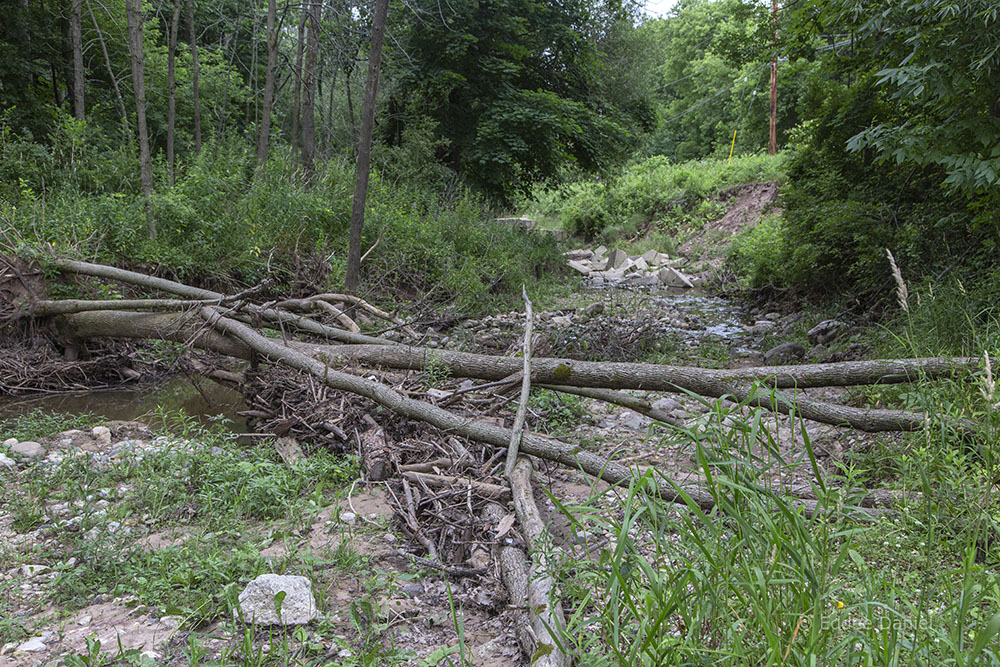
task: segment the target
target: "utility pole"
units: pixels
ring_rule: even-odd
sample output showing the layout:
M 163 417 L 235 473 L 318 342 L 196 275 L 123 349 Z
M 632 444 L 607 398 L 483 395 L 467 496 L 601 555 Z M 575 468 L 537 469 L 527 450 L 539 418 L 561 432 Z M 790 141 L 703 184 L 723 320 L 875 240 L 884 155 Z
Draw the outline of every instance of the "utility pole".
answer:
M 778 62 L 777 41 L 778 11 L 778 0 L 772 0 L 772 16 L 773 36 L 772 41 L 773 59 L 771 64 L 770 83 L 770 112 L 769 135 L 769 154 L 774 155 L 777 149 L 776 132 L 777 81 L 777 66 Z

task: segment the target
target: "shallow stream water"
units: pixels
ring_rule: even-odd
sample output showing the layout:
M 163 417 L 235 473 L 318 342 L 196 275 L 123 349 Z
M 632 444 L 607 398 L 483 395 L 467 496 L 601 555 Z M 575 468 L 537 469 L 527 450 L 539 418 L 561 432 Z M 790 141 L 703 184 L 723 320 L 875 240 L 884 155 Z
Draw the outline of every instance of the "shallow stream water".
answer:
M 236 413 L 247 409 L 240 392 L 203 379 L 196 386 L 185 377 L 175 376 L 154 384 L 139 384 L 125 388 L 44 395 L 28 397 L 12 397 L 0 396 L 0 420 L 27 414 L 36 410 L 61 413 L 78 414 L 89 413 L 105 420 L 148 421 L 158 410 L 173 411 L 180 410 L 206 424 L 223 419 L 231 420 L 226 426 L 234 432 L 247 432 L 247 420 Z

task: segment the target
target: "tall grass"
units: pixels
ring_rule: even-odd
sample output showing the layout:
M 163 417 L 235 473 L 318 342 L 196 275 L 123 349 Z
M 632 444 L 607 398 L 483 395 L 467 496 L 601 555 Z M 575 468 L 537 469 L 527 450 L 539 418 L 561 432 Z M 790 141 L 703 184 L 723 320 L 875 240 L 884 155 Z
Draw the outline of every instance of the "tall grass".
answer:
M 912 465 L 900 481 L 923 490 L 921 497 L 873 521 L 857 521 L 861 472 L 845 464 L 835 473 L 821 470 L 805 427 L 798 428 L 799 450 L 794 459 L 782 454 L 769 423 L 759 410 L 717 408 L 707 432 L 679 432 L 678 440 L 695 452 L 703 487 L 715 501 L 714 509 L 705 512 L 678 486 L 685 505 L 669 507 L 657 496 L 653 470 L 634 480 L 612 512 L 598 499 L 563 511 L 582 534 L 605 531 L 611 538 L 595 559 L 573 561 L 562 585 L 574 597 L 566 638 L 585 665 L 1000 665 L 1000 560 L 996 551 L 983 553 L 983 522 L 994 524 L 1000 509 L 989 475 L 974 474 L 979 465 L 994 470 L 995 460 L 958 455 L 936 463 L 954 477 L 964 479 L 977 504 L 961 504 L 941 480 Z M 820 510 L 810 516 L 774 487 L 778 471 L 800 466 L 811 475 Z M 932 433 L 914 436 L 924 447 L 925 465 Z M 988 436 L 997 439 L 1000 425 L 993 414 Z

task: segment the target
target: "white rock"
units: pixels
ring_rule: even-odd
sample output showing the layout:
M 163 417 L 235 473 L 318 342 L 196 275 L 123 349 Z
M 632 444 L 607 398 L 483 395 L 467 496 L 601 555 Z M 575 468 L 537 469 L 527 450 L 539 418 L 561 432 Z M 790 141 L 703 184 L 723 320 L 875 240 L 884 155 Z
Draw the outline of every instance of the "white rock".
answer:
M 568 315 L 560 315 L 552 318 L 551 321 L 555 326 L 562 327 L 569 327 L 572 323 L 572 318 Z
M 609 254 L 605 268 L 605 271 L 620 269 L 629 262 L 628 256 L 624 251 L 616 249 Z
M 571 268 L 585 276 L 589 275 L 593 270 L 586 264 L 580 261 L 571 260 L 567 263 Z
M 676 269 L 668 267 L 660 270 L 657 275 L 663 285 L 673 287 L 684 287 L 690 288 L 695 287 L 688 277 Z
M 21 571 L 22 575 L 28 578 L 33 578 L 51 569 L 47 566 L 38 564 L 23 564 L 21 567 Z
M 641 257 L 646 263 L 651 265 L 657 258 L 659 254 L 656 250 L 649 250 L 641 255 Z
M 11 446 L 11 451 L 22 456 L 23 457 L 31 459 L 37 459 L 43 457 L 45 454 L 45 449 L 39 443 L 32 441 L 25 441 L 23 442 L 19 442 Z
M 350 524 L 355 523 L 357 519 L 357 515 L 352 512 L 342 512 L 339 516 L 340 520 L 345 523 Z
M 47 650 L 44 640 L 40 637 L 33 637 L 17 647 L 16 652 L 39 652 Z
M 8 469 L 14 469 L 16 466 L 16 462 L 4 454 L 0 453 L 0 467 Z
M 305 577 L 289 575 L 264 574 L 251 581 L 238 597 L 242 618 L 244 622 L 259 625 L 302 625 L 314 620 L 317 614 L 316 604 L 310 580 Z M 286 593 L 280 604 L 280 618 L 275 607 L 275 596 L 282 592 Z
M 641 414 L 629 411 L 623 414 L 619 419 L 620 424 L 630 429 L 638 431 L 643 430 L 648 426 L 648 424 L 645 417 Z
M 644 257 L 640 257 L 632 262 L 632 266 L 634 269 L 645 272 L 649 270 L 649 265 Z
M 4 447 L 8 447 L 8 448 L 12 447 L 19 442 L 17 438 L 9 438 L 5 440 L 4 439 L 3 445 Z
M 104 426 L 97 426 L 92 429 L 92 435 L 99 444 L 107 446 L 111 444 L 111 432 L 109 428 Z

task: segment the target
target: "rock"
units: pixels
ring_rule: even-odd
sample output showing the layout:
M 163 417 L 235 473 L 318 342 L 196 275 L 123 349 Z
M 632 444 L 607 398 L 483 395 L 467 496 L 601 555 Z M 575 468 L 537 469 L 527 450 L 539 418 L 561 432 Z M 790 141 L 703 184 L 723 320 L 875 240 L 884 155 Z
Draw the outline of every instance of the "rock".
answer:
M 571 261 L 588 260 L 594 256 L 594 252 L 587 249 L 575 249 L 563 253 L 563 255 L 566 259 Z
M 753 326 L 749 330 L 750 335 L 759 336 L 772 332 L 776 329 L 776 325 L 774 322 L 767 320 L 760 320 L 755 322 Z
M 581 261 L 571 260 L 567 263 L 571 268 L 585 276 L 589 276 L 592 271 L 591 267 Z
M 604 256 L 608 251 L 607 247 L 603 245 L 599 245 L 593 252 L 593 257 L 595 258 Z
M 12 447 L 18 443 L 18 439 L 16 438 L 11 438 L 4 440 L 3 445 L 3 446 L 8 448 Z
M 340 520 L 344 523 L 351 525 L 355 523 L 357 519 L 357 515 L 352 512 L 341 512 L 339 516 Z
M 685 287 L 690 288 L 695 287 L 688 277 L 676 269 L 669 267 L 660 270 L 657 275 L 661 283 L 666 286 L 673 287 Z
M 424 593 L 424 588 L 422 584 L 418 582 L 411 582 L 404 584 L 401 588 L 401 592 L 412 598 L 413 597 L 418 597 Z
M 629 276 L 624 280 L 625 284 L 633 286 L 651 287 L 660 286 L 660 279 L 655 275 L 645 275 L 641 273 L 636 273 Z
M 105 426 L 97 426 L 92 429 L 92 436 L 97 443 L 103 446 L 107 446 L 111 444 L 111 432 L 109 428 Z
M 638 431 L 646 429 L 648 425 L 647 420 L 642 414 L 630 411 L 623 414 L 619 419 L 619 423 L 627 428 Z
M 814 345 L 826 345 L 844 334 L 848 328 L 847 323 L 832 319 L 821 322 L 808 331 L 807 335 L 810 343 Z
M 644 260 L 648 265 L 652 265 L 657 259 L 659 254 L 656 250 L 650 250 L 642 254 L 640 258 Z
M 19 645 L 15 651 L 16 652 L 40 652 L 46 650 L 46 646 L 42 637 L 34 637 Z
M 239 619 L 241 614 L 243 622 L 258 625 L 279 625 L 286 626 L 307 624 L 316 618 L 317 610 L 310 580 L 305 577 L 290 575 L 264 574 L 251 581 L 238 597 L 239 609 L 234 612 Z M 280 617 L 276 610 L 275 596 L 282 592 L 286 593 L 280 605 Z
M 43 457 L 45 454 L 45 450 L 43 446 L 36 442 L 32 441 L 25 441 L 23 442 L 18 442 L 10 447 L 11 451 L 25 458 L 32 459 L 37 459 Z
M 648 271 L 650 267 L 647 262 L 643 257 L 639 257 L 632 262 L 632 267 L 637 270 L 644 272 Z
M 16 466 L 16 462 L 12 459 L 8 457 L 4 454 L 0 453 L 0 468 L 9 469 L 13 470 Z
M 825 357 L 829 351 L 827 347 L 823 345 L 814 345 L 807 353 L 807 357 L 811 359 L 817 360 L 821 359 Z
M 765 352 L 763 356 L 765 364 L 770 365 L 777 365 L 789 363 L 800 360 L 804 357 L 806 351 L 802 345 L 796 342 L 785 342 Z
M 572 318 L 567 315 L 561 315 L 559 316 L 554 316 L 551 320 L 552 324 L 558 327 L 569 327 L 572 323 Z
M 605 306 L 603 302 L 595 302 L 587 306 L 582 310 L 582 314 L 587 317 L 593 317 L 601 314 L 605 311 Z
M 616 249 L 609 254 L 605 268 L 605 271 L 620 269 L 626 265 L 629 261 L 628 255 L 623 251 Z
M 426 391 L 426 395 L 430 398 L 436 400 L 443 400 L 448 398 L 452 395 L 452 391 L 447 391 L 435 388 L 430 388 Z
M 655 409 L 669 413 L 675 410 L 682 410 L 683 406 L 676 399 L 665 397 L 655 401 L 652 405 Z
M 773 322 L 777 322 L 781 317 L 780 313 L 776 312 L 767 312 L 763 317 L 763 319 L 768 320 Z
M 51 569 L 47 566 L 39 564 L 23 564 L 21 567 L 21 574 L 27 578 L 32 578 Z

